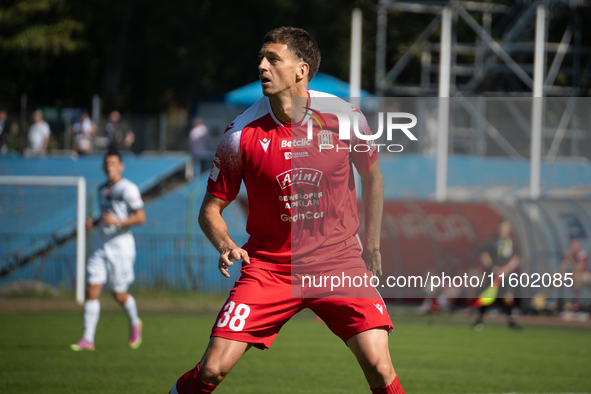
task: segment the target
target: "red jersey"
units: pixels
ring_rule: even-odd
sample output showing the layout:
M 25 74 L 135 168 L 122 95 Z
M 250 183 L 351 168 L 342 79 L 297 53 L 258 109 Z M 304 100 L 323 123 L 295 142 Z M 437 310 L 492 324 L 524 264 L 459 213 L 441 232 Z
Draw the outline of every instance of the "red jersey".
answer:
M 358 132 L 367 135 L 371 134 L 365 118 L 357 108 L 334 96 L 309 90 L 308 113 L 301 122 L 295 124 L 282 122 L 274 115 L 269 99 L 265 96 L 240 115 L 228 126 L 217 149 L 207 187 L 208 193 L 225 200 L 235 200 L 243 180 L 246 187 L 249 209 L 246 232 L 251 236 L 243 248 L 249 253 L 251 264 L 275 270 L 289 270 L 293 264 L 319 267 L 328 257 L 337 255 L 349 246 L 359 248 L 357 206 L 355 184 L 351 162 L 361 172 L 369 172 L 378 155 L 373 142 L 357 139 L 351 120 L 351 140 L 339 140 L 338 117 L 322 110 L 336 109 L 359 119 Z M 307 138 L 309 119 L 313 127 L 312 139 Z M 320 144 L 332 144 L 332 149 L 320 148 Z

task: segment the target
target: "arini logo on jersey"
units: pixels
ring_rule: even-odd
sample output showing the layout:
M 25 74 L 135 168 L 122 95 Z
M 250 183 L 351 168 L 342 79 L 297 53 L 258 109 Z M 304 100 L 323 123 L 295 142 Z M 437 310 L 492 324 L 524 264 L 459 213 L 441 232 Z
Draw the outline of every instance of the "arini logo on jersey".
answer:
M 263 138 L 263 140 L 259 140 L 265 152 L 266 152 L 269 146 L 271 139 Z
M 323 174 L 321 171 L 315 169 L 307 168 L 295 168 L 284 172 L 276 176 L 276 178 L 282 190 L 292 185 L 299 184 L 306 184 L 315 186 L 319 187 L 320 180 Z

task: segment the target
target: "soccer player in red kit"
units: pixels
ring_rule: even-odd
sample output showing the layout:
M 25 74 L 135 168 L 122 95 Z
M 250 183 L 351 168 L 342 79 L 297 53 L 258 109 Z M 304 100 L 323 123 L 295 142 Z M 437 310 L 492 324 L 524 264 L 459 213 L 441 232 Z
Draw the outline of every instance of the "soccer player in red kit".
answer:
M 219 269 L 224 276 L 229 277 L 228 269 L 237 261 L 243 260 L 241 275 L 216 319 L 206 351 L 199 363 L 176 381 L 170 394 L 211 393 L 250 347 L 269 348 L 283 324 L 302 309 L 310 307 L 355 354 L 373 393 L 394 394 L 404 393 L 391 362 L 388 346 L 388 337 L 392 324 L 380 294 L 372 286 L 359 293 L 343 288 L 334 294 L 321 294 L 305 287 L 301 274 L 312 272 L 354 275 L 381 275 L 380 230 L 383 203 L 382 182 L 376 147 L 371 141 L 360 141 L 358 134 L 372 134 L 365 119 L 355 106 L 327 94 L 308 90 L 307 85 L 319 68 L 320 53 L 315 41 L 305 30 L 283 26 L 266 34 L 260 54 L 259 75 L 265 96 L 239 116 L 229 125 L 217 149 L 199 219 L 203 231 L 220 253 Z M 245 185 L 250 205 L 246 229 L 251 237 L 243 247 L 238 247 L 229 236 L 222 212 L 237 196 L 242 181 Z M 338 110 L 358 120 L 357 130 L 351 125 L 351 140 L 339 139 L 338 117 L 322 111 L 326 97 L 338 103 Z M 360 174 L 365 211 L 365 228 L 363 243 L 357 234 L 359 227 L 353 165 Z M 307 137 L 305 125 L 312 123 L 319 130 L 312 139 Z M 354 143 L 365 143 L 364 149 L 351 149 Z M 303 105 L 294 105 L 296 97 L 303 99 Z

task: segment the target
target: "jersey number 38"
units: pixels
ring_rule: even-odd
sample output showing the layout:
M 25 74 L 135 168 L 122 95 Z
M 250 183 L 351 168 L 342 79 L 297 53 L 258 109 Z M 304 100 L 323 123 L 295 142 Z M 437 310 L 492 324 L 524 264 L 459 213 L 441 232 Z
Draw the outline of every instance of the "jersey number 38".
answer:
M 234 331 L 240 331 L 244 328 L 245 324 L 245 319 L 249 316 L 250 312 L 250 307 L 245 304 L 238 304 L 236 307 L 235 302 L 231 301 L 226 304 L 222 310 L 224 312 L 222 316 L 217 323 L 217 327 L 225 327 L 229 323 L 229 328 Z

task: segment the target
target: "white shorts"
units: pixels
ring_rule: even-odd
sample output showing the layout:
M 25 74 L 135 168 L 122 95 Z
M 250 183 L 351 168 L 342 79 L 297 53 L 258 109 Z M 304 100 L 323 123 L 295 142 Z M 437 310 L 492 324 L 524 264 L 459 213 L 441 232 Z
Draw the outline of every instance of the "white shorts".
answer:
M 117 293 L 126 292 L 131 284 L 134 280 L 134 269 L 135 253 L 130 253 L 111 255 L 107 255 L 102 247 L 95 251 L 88 260 L 87 269 L 87 283 L 92 285 L 97 284 L 105 284 L 108 277 L 111 291 Z

